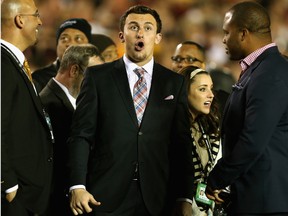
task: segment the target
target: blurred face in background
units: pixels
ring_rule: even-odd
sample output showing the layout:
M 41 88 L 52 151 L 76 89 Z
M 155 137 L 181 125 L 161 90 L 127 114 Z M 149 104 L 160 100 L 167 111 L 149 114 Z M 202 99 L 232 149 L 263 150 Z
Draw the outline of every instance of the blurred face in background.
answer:
M 205 59 L 203 54 L 198 48 L 198 47 L 192 44 L 179 44 L 176 48 L 174 53 L 171 59 L 172 61 L 172 69 L 174 72 L 178 72 L 181 69 L 185 67 L 190 65 L 195 66 L 200 68 L 205 69 L 205 62 L 204 64 Z
M 66 28 L 61 34 L 58 40 L 57 49 L 57 57 L 59 58 L 60 62 L 65 51 L 70 45 L 85 44 L 89 42 L 88 39 L 84 33 L 77 29 L 70 28 Z
M 103 54 L 101 54 L 105 61 L 106 62 L 111 62 L 117 59 L 118 59 L 118 51 L 116 46 L 115 45 L 111 45 L 107 47 L 102 53 Z
M 89 60 L 87 68 L 88 67 L 96 65 L 103 64 L 104 62 L 100 57 L 95 55 L 95 56 L 90 57 Z

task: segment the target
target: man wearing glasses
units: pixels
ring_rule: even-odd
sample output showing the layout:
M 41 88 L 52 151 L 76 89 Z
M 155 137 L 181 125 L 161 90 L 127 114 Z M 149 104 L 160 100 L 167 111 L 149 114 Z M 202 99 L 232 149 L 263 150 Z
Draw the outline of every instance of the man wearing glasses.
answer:
M 38 29 L 42 24 L 38 11 L 33 0 L 5 0 L 1 2 L 1 101 L 1 216 L 29 216 L 42 215 L 47 208 L 50 191 L 52 175 L 53 159 L 52 143 L 54 142 L 54 137 L 49 117 L 43 108 L 35 89 L 27 62 L 23 53 L 28 47 L 37 43 L 38 39 Z
M 179 44 L 178 44 L 175 50 L 174 54 L 171 58 L 172 62 L 172 70 L 176 72 L 177 72 L 182 68 L 191 65 L 201 68 L 205 68 L 205 52 L 204 48 L 200 45 L 192 41 L 185 41 Z

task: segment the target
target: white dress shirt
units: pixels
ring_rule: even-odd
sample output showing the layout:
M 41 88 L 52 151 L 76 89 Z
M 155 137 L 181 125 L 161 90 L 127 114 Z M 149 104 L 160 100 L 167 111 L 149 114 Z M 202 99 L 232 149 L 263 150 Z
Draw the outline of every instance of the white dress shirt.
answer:
M 76 108 L 76 98 L 73 97 L 69 92 L 66 86 L 65 86 L 61 83 L 58 81 L 53 77 L 52 79 L 55 81 L 64 92 L 69 100 L 71 104 L 74 108 L 75 111 Z
M 134 71 L 134 69 L 139 68 L 141 68 L 145 69 L 146 73 L 145 71 L 144 77 L 146 81 L 147 87 L 147 97 L 149 96 L 150 88 L 151 90 L 151 85 L 153 70 L 154 62 L 154 58 L 151 59 L 148 63 L 141 67 L 136 64 L 132 62 L 127 58 L 125 54 L 124 54 L 123 58 L 125 65 L 126 70 L 129 83 L 129 85 L 132 97 L 133 97 L 133 92 L 134 86 L 138 79 L 138 77 Z

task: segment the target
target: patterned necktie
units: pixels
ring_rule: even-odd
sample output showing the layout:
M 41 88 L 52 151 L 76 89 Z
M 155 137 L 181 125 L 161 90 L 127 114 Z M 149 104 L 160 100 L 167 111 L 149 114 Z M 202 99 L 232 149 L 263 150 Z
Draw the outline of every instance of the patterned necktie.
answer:
M 31 69 L 30 68 L 27 60 L 25 58 L 23 65 L 23 66 L 30 81 L 33 82 L 32 79 L 31 73 Z
M 138 124 L 140 126 L 143 116 L 146 107 L 147 101 L 147 85 L 146 81 L 144 77 L 145 70 L 142 68 L 137 68 L 133 70 L 138 77 L 138 79 L 134 86 L 133 93 L 133 97 L 136 114 L 137 114 Z

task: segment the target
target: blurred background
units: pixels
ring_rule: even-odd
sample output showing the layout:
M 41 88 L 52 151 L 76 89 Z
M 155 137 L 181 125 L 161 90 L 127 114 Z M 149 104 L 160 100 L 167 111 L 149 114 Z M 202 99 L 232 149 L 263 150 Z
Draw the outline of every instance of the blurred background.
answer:
M 160 44 L 156 46 L 155 55 L 155 60 L 167 67 L 171 68 L 171 58 L 177 44 L 185 40 L 192 40 L 200 44 L 206 48 L 207 52 L 207 58 L 210 68 L 220 68 L 226 72 L 231 74 L 237 80 L 240 72 L 240 68 L 237 62 L 232 62 L 227 58 L 222 40 L 222 23 L 225 12 L 234 4 L 241 0 L 141 0 L 40 0 L 34 0 L 37 6 L 41 15 L 41 19 L 43 23 L 39 33 L 39 41 L 37 45 L 26 50 L 25 53 L 30 63 L 33 71 L 54 61 L 56 57 L 56 31 L 61 23 L 65 20 L 71 18 L 84 18 L 92 25 L 92 33 L 101 34 L 105 34 L 111 37 L 117 45 L 119 52 L 119 58 L 123 55 L 124 49 L 118 38 L 118 34 L 119 30 L 118 25 L 120 17 L 130 6 L 137 4 L 143 4 L 153 8 L 159 13 L 163 24 L 163 38 Z M 273 40 L 278 45 L 280 50 L 283 54 L 288 55 L 288 0 L 255 0 L 268 9 L 271 19 L 271 23 Z

